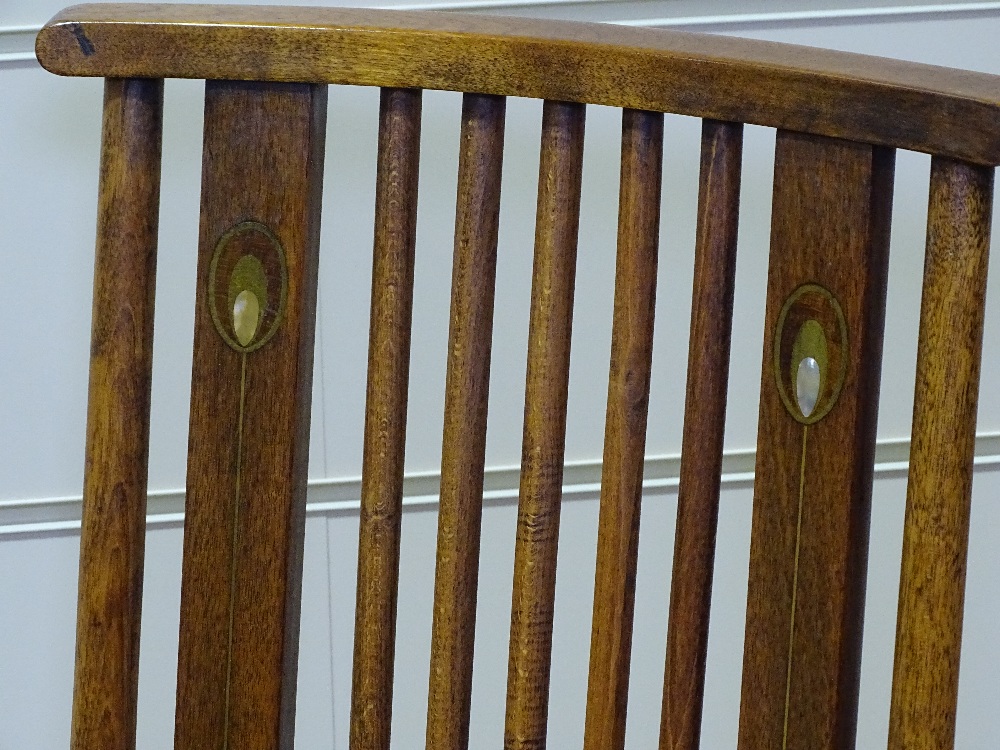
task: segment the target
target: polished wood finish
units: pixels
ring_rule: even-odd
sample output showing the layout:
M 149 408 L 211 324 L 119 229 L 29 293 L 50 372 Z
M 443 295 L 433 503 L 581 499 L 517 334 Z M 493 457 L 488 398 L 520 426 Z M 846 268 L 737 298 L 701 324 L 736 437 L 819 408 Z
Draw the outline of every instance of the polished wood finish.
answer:
M 684 425 L 672 576 L 663 702 L 659 744 L 660 750 L 695 750 L 699 747 L 721 476 L 732 323 L 741 176 L 743 125 L 705 120 L 702 130 L 701 164 Z
M 390 742 L 404 460 L 416 230 L 416 217 L 422 97 L 419 90 L 386 89 L 381 92 L 370 335 L 362 484 L 350 741 L 352 750 L 388 750 Z
M 56 16 L 39 34 L 35 50 L 43 66 L 60 74 L 117 77 L 223 78 L 241 80 L 303 81 L 454 90 L 592 103 L 757 124 L 939 154 L 986 164 L 1000 164 L 1000 85 L 993 76 L 811 48 L 663 30 L 443 13 L 415 13 L 344 9 L 134 4 L 75 6 Z
M 953 747 L 954 742 L 976 420 L 993 193 L 994 171 L 939 158 L 932 160 L 926 253 L 921 308 L 912 440 L 906 510 L 889 735 L 889 750 L 927 750 Z
M 163 80 L 110 80 L 105 84 L 87 425 L 86 462 L 84 480 L 71 746 L 75 750 L 132 750 L 135 746 L 140 620 L 142 600 L 154 299 L 159 197 Z
M 592 633 L 584 742 L 584 750 L 621 750 L 624 745 L 638 544 L 639 522 L 652 352 L 662 168 L 663 116 L 655 113 L 624 110 L 623 123 L 617 259 L 609 381 L 599 518 Z
M 183 564 L 175 747 L 179 750 L 291 748 L 293 740 L 304 517 L 313 358 L 320 203 L 326 115 L 326 86 L 224 82 L 208 82 L 206 90 L 202 199 Z M 282 313 L 276 293 L 280 280 L 269 274 L 265 308 L 279 311 L 276 334 L 258 349 L 240 353 L 223 339 L 210 314 L 209 288 L 217 243 L 231 228 L 249 218 L 266 226 L 283 246 L 287 286 Z
M 444 429 L 426 739 L 427 750 L 464 750 L 468 747 L 485 454 L 486 429 L 497 252 L 501 174 L 506 101 L 501 97 L 465 94 L 462 112 L 450 327 L 445 397 Z
M 854 742 L 895 146 L 934 153 L 889 750 L 952 746 L 993 179 L 1000 158 L 1000 77 L 784 45 L 656 30 L 447 14 L 234 6 L 78 5 L 61 13 L 37 35 L 38 58 L 50 71 L 106 77 L 72 738 L 75 750 L 133 750 L 144 525 L 162 77 L 208 78 L 175 743 L 178 750 L 292 747 L 327 82 L 382 86 L 350 747 L 387 750 L 390 739 L 422 88 L 464 91 L 426 739 L 427 750 L 467 750 L 506 95 L 545 98 L 512 608 L 505 748 L 545 747 L 584 124 L 584 103 L 623 109 L 618 247 L 584 750 L 623 750 L 653 336 L 664 112 L 704 117 L 694 293 L 660 748 L 695 750 L 699 741 L 725 415 L 743 122 L 778 128 L 739 748 L 851 748 Z M 821 374 L 816 415 L 797 405 L 795 363 L 812 351 Z M 257 238 L 223 253 L 237 229 Z
M 894 153 L 881 148 L 779 131 L 776 148 L 772 227 L 747 609 L 739 748 L 828 749 L 854 747 L 873 467 L 886 287 Z M 827 328 L 828 364 L 815 415 L 834 397 L 832 409 L 812 425 L 797 422 L 780 397 L 775 371 L 775 348 L 783 346 L 778 315 L 788 299 L 804 283 L 822 285 L 842 307 L 846 340 Z M 838 398 L 834 391 L 839 360 L 847 369 Z M 823 306 L 803 311 L 809 321 L 824 320 Z
M 519 504 L 514 566 L 504 746 L 506 750 L 539 750 L 546 745 L 550 670 L 560 511 L 564 459 L 571 336 L 582 176 L 585 114 L 584 105 L 546 101 L 543 110 L 535 240 L 535 250 L 529 330 Z

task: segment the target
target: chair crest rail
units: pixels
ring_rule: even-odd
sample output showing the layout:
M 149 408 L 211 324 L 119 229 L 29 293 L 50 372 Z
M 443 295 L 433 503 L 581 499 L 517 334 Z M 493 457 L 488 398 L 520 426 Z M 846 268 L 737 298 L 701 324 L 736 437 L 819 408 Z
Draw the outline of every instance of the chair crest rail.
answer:
M 582 102 L 748 123 L 936 154 L 983 165 L 1000 165 L 1000 77 L 996 76 L 807 47 L 662 30 L 498 17 L 465 17 L 450 13 L 308 8 L 183 5 L 77 5 L 58 14 L 39 33 L 35 47 L 39 61 L 47 70 L 65 75 L 135 78 L 191 78 L 329 83 L 437 89 Z

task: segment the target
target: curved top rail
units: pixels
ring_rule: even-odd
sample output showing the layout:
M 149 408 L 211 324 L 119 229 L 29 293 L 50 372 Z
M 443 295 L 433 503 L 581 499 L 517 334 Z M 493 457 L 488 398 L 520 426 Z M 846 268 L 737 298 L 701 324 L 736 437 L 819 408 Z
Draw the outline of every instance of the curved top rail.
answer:
M 44 68 L 63 75 L 116 77 L 191 78 L 312 82 L 440 89 L 585 102 L 750 123 L 932 153 L 981 164 L 1000 165 L 1000 76 L 791 45 L 653 29 L 429 12 L 248 6 L 98 4 L 73 6 L 56 15 L 38 34 L 35 52 Z

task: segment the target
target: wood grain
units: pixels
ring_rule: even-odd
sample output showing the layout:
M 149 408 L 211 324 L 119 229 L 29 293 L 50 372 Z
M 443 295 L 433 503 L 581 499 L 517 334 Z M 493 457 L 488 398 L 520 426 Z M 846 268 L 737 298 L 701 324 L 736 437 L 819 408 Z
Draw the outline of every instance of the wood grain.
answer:
M 1000 77 L 812 48 L 664 30 L 474 15 L 345 9 L 128 4 L 75 6 L 56 16 L 39 34 L 35 50 L 42 65 L 53 72 L 74 75 L 300 81 L 454 90 L 600 104 L 770 126 L 940 154 L 987 164 L 1000 164 Z
M 326 86 L 207 82 L 202 197 L 182 585 L 175 748 L 179 750 L 291 748 L 293 740 L 302 556 L 314 338 L 319 221 L 326 110 Z M 212 321 L 208 291 L 215 247 L 226 231 L 249 219 L 268 227 L 282 245 L 287 269 L 287 291 L 276 334 L 258 350 L 240 353 L 225 342 Z M 266 310 L 278 311 L 277 279 L 269 275 Z
M 583 105 L 546 101 L 543 110 L 531 310 L 529 330 L 520 487 L 514 566 L 504 748 L 511 750 L 542 749 L 546 744 L 553 616 L 565 442 L 571 335 L 582 178 L 585 111 Z
M 684 425 L 670 603 L 664 689 L 659 750 L 695 750 L 699 747 L 721 476 L 732 322 L 742 158 L 742 124 L 705 121 L 702 128 L 701 165 Z
M 927 241 L 917 360 L 916 387 L 906 508 L 889 735 L 889 750 L 925 750 L 954 747 L 954 741 L 976 421 L 993 194 L 994 171 L 936 157 L 932 162 Z
M 178 750 L 292 748 L 327 83 L 384 86 L 381 116 L 351 734 L 351 747 L 387 750 L 390 736 L 422 88 L 469 91 L 463 102 L 426 747 L 465 750 L 468 747 L 505 100 L 509 94 L 545 99 L 508 674 L 505 748 L 540 748 L 545 745 L 585 102 L 624 108 L 616 286 L 584 745 L 586 750 L 622 750 L 627 709 L 641 495 L 652 347 L 664 111 L 705 118 L 687 395 L 660 748 L 698 747 L 724 424 L 743 122 L 778 128 L 739 747 L 806 750 L 853 747 L 895 146 L 934 153 L 889 742 L 890 750 L 953 746 L 993 171 L 976 165 L 1000 164 L 1000 77 L 786 45 L 637 28 L 452 14 L 238 6 L 84 5 L 62 11 L 37 37 L 38 58 L 49 70 L 68 75 L 106 76 L 71 747 L 77 750 L 134 749 L 163 77 L 208 78 L 175 743 Z M 260 348 L 243 350 L 222 332 L 210 285 L 216 249 L 224 236 L 243 222 L 257 222 L 282 248 L 287 295 L 264 306 L 275 333 Z M 833 406 L 811 423 L 787 393 L 783 312 L 794 308 L 797 346 L 809 320 L 826 327 L 820 396 Z M 801 310 L 785 303 L 806 285 L 818 291 Z M 833 388 L 835 362 L 845 362 L 843 387 Z
M 355 625 L 350 745 L 353 750 L 388 750 L 390 742 L 404 460 L 412 311 L 422 96 L 420 90 L 384 89 L 381 96 L 376 194 L 372 296 L 361 500 L 360 529 Z
M 609 381 L 601 489 L 593 617 L 584 743 L 585 750 L 621 750 L 624 746 L 642 482 L 652 351 L 662 170 L 663 116 L 655 113 L 624 110 L 623 123 L 617 261 Z
M 100 175 L 82 521 L 71 747 L 75 750 L 127 750 L 135 747 L 140 625 L 144 554 L 155 276 L 159 199 L 163 80 L 108 80 L 105 85 Z
M 426 739 L 428 750 L 465 750 L 468 746 L 486 433 L 505 109 L 505 98 L 466 93 L 463 101 L 448 359 L 445 396 L 444 429 Z
M 881 360 L 894 152 L 865 145 L 779 131 L 776 149 L 772 226 L 750 562 L 739 742 L 739 748 L 826 749 L 854 747 L 875 435 Z M 830 361 L 815 414 L 831 399 L 839 368 L 834 363 L 847 361 L 841 394 L 824 418 L 808 426 L 796 420 L 780 398 L 775 372 L 775 347 L 783 347 L 778 315 L 788 298 L 804 283 L 822 285 L 840 305 L 846 328 L 840 341 L 834 324 L 826 335 Z M 827 306 L 805 311 L 810 320 L 824 320 Z

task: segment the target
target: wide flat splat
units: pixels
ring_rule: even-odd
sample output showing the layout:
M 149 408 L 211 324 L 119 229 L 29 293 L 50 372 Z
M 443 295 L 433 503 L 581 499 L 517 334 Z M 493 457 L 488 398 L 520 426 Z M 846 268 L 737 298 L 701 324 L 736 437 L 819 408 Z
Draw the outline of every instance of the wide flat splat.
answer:
M 821 750 L 854 746 L 875 433 L 880 375 L 894 153 L 877 147 L 779 131 L 776 149 L 772 227 L 746 627 L 739 747 Z M 805 357 L 820 359 L 823 375 L 816 407 L 806 416 L 795 398 L 795 373 Z
M 205 138 L 182 589 L 176 744 L 177 750 L 290 748 L 294 730 L 295 687 L 316 295 L 320 196 L 326 111 L 326 88 L 306 85 L 209 82 L 206 88 Z M 235 304 L 244 291 L 260 301 L 260 319 L 245 344 L 241 339 Z

